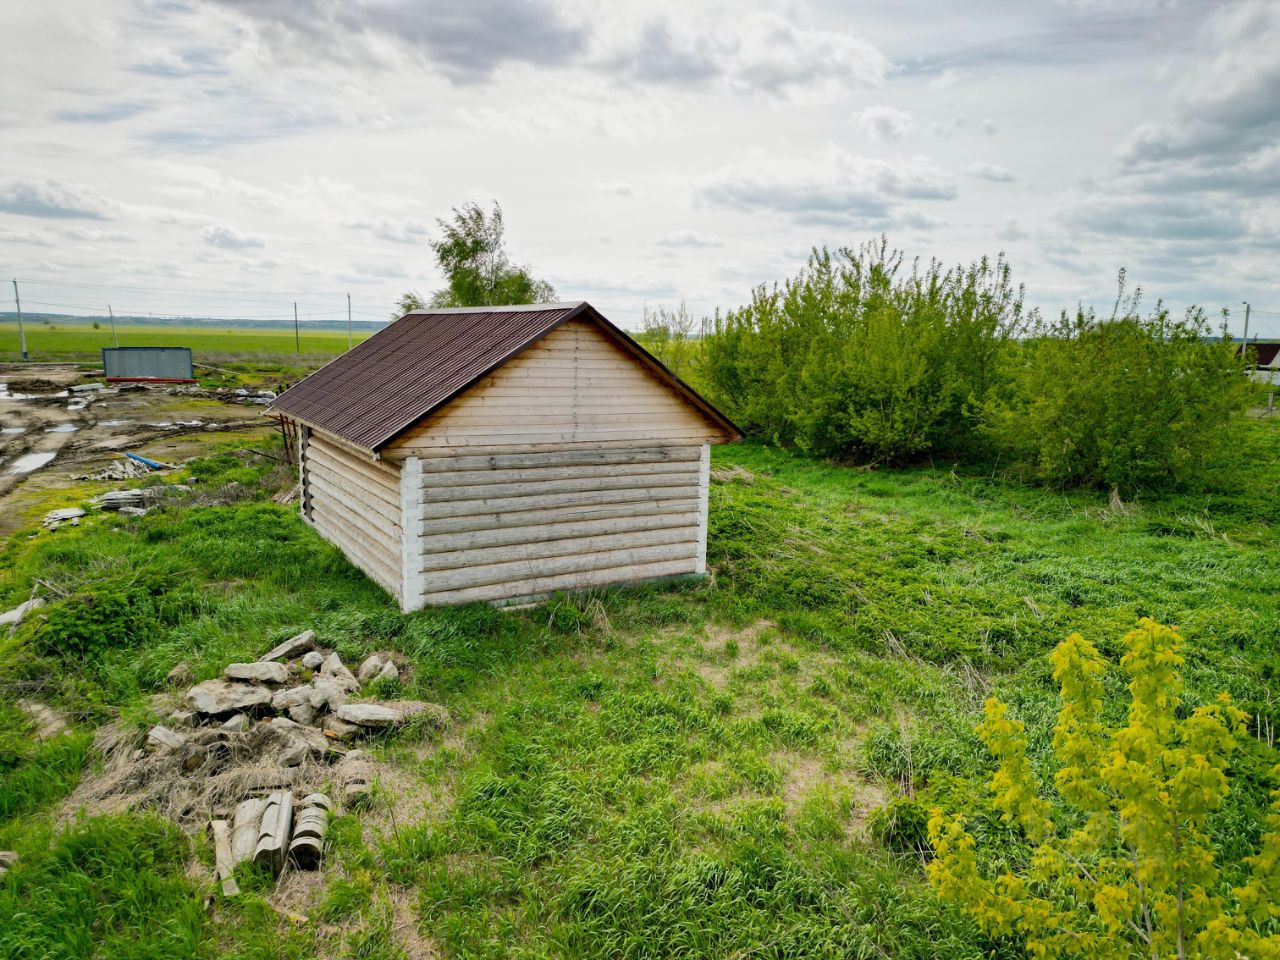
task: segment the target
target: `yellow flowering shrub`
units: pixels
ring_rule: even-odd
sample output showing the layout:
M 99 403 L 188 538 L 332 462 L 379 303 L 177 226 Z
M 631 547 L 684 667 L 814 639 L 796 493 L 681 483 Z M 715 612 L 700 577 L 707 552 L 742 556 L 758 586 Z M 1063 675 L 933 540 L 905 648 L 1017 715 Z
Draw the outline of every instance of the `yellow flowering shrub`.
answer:
M 1250 879 L 1241 887 L 1223 890 L 1205 823 L 1228 794 L 1227 761 L 1245 733 L 1246 716 L 1225 693 L 1181 719 L 1181 639 L 1175 630 L 1145 618 L 1124 639 L 1125 653 L 1120 662 L 1131 697 L 1126 723 L 1110 730 L 1102 720 L 1105 661 L 1095 647 L 1078 634 L 1067 637 L 1050 657 L 1063 704 L 1054 730 L 1053 747 L 1059 768 L 1053 780 L 1062 800 L 1079 814 L 1069 830 L 1054 823 L 1028 758 L 1024 727 L 997 698 L 988 699 L 978 733 L 999 764 L 991 781 L 992 805 L 1004 822 L 1021 829 L 1032 849 L 1023 873 L 987 877 L 963 818 L 932 810 L 928 832 L 935 855 L 926 872 L 940 899 L 957 904 L 990 935 L 1020 935 L 1031 957 L 1101 960 L 1174 957 L 1207 960 L 1280 960 L 1280 935 L 1267 932 L 1280 914 L 1280 789 L 1276 790 L 1257 854 L 1246 859 Z M 1280 783 L 1280 764 L 1272 773 Z

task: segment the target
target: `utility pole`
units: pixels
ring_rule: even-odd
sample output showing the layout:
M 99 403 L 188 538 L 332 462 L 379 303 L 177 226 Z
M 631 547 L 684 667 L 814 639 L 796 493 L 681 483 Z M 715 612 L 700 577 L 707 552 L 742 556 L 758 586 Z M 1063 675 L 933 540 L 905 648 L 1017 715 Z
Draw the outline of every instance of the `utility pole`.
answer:
M 347 292 L 348 320 L 348 350 L 350 351 L 353 345 L 352 338 L 352 320 L 351 295 Z
M 115 347 L 119 347 L 118 337 L 114 321 L 114 317 L 111 305 L 108 303 L 108 308 L 112 332 L 114 344 Z
M 1245 307 L 1244 327 L 1243 338 L 1244 343 L 1247 344 L 1248 338 L 1248 330 L 1251 307 L 1250 303 L 1246 301 L 1242 301 Z
M 21 311 L 20 298 L 16 277 L 13 281 L 19 334 L 21 355 L 23 361 L 29 360 Z
M 300 357 L 300 339 L 298 321 L 298 315 L 297 304 L 295 300 L 294 305 L 295 333 L 295 346 L 296 354 Z

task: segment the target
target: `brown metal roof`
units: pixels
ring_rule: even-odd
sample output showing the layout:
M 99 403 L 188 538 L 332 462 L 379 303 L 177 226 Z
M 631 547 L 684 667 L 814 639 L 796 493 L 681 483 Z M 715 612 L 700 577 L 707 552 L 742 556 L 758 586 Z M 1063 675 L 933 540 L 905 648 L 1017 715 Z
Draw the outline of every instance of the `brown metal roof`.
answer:
M 736 426 L 644 349 L 585 302 L 515 306 L 431 310 L 407 314 L 281 394 L 272 404 L 272 409 L 365 449 L 376 451 L 419 420 L 443 406 L 467 388 L 570 319 L 592 319 L 640 362 L 645 364 L 716 423 L 735 435 L 742 436 Z

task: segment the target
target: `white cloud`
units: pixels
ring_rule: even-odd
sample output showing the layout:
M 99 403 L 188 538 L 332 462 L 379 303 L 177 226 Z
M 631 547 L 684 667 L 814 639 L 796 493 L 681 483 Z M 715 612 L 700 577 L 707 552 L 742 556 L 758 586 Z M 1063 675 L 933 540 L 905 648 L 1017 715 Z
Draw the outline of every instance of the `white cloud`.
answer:
M 213 246 L 225 249 L 245 249 L 260 248 L 265 246 L 265 242 L 261 237 L 243 233 L 232 226 L 221 224 L 215 224 L 204 227 L 201 231 L 201 235 L 205 242 Z
M 658 245 L 673 248 L 698 248 L 723 246 L 723 241 L 716 237 L 706 235 L 697 231 L 685 229 L 669 232 L 657 241 Z
M 952 68 L 946 68 L 929 82 L 928 86 L 933 89 L 938 90 L 947 90 L 957 85 L 965 76 L 965 71 L 960 69 Z
M 29 231 L 15 230 L 0 228 L 0 243 L 21 244 L 46 247 L 54 245 L 52 241 L 45 235 Z
M 98 243 L 108 242 L 115 243 L 125 243 L 134 241 L 134 237 L 125 231 L 88 228 L 81 226 L 67 227 L 59 231 L 60 236 L 69 239 Z
M 58 219 L 72 218 L 105 220 L 115 218 L 119 212 L 119 204 L 105 198 L 91 185 L 80 183 L 70 183 L 58 180 L 15 177 L 0 178 L 0 211 L 27 216 Z
M 635 192 L 634 185 L 628 181 L 599 181 L 595 183 L 595 189 L 604 193 L 620 196 L 633 196 Z
M 1009 170 L 1001 165 L 985 161 L 975 161 L 968 164 L 964 169 L 966 173 L 972 176 L 995 182 L 1013 182 L 1018 178 Z
M 900 140 L 912 128 L 912 119 L 910 114 L 887 105 L 869 106 L 856 115 L 855 119 L 872 140 L 880 142 Z

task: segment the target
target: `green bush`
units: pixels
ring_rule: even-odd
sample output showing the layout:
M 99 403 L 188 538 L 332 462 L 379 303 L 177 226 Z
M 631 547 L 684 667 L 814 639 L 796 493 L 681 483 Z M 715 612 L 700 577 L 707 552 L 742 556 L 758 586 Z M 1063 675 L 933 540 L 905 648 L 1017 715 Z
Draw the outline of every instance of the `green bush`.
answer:
M 896 853 L 922 854 L 928 851 L 928 814 L 922 805 L 914 798 L 907 796 L 897 796 L 872 811 L 867 819 L 867 827 L 871 836 L 887 849 Z
M 68 658 L 95 658 L 110 650 L 140 647 L 159 636 L 164 625 L 172 623 L 193 604 L 192 592 L 177 587 L 174 577 L 156 574 L 141 574 L 129 579 L 111 578 L 88 585 L 83 591 L 49 606 L 32 621 L 30 640 L 35 651 L 41 655 Z
M 1110 316 L 1101 319 L 1091 307 L 1037 327 L 1036 336 L 1010 353 L 1010 389 L 988 399 L 983 409 L 982 429 L 1004 461 L 1025 478 L 1053 486 L 1089 486 L 1115 488 L 1125 495 L 1140 488 L 1182 488 L 1202 486 L 1221 475 L 1241 449 L 1242 412 L 1255 393 L 1231 341 L 1215 341 L 1205 313 L 1194 307 L 1176 321 L 1159 301 L 1147 317 L 1140 314 L 1141 289 L 1127 297 L 1121 273 L 1119 297 Z
M 858 249 L 815 250 L 801 274 L 778 289 L 757 288 L 749 304 L 717 320 L 705 347 L 704 378 L 713 396 L 746 431 L 823 455 L 872 463 L 899 462 L 933 452 L 968 450 L 975 436 L 969 401 L 986 399 L 993 387 L 999 352 L 1022 325 L 1022 291 L 1013 286 L 1007 263 L 983 259 L 965 268 L 944 269 L 938 261 L 904 270 L 904 255 L 882 239 Z

